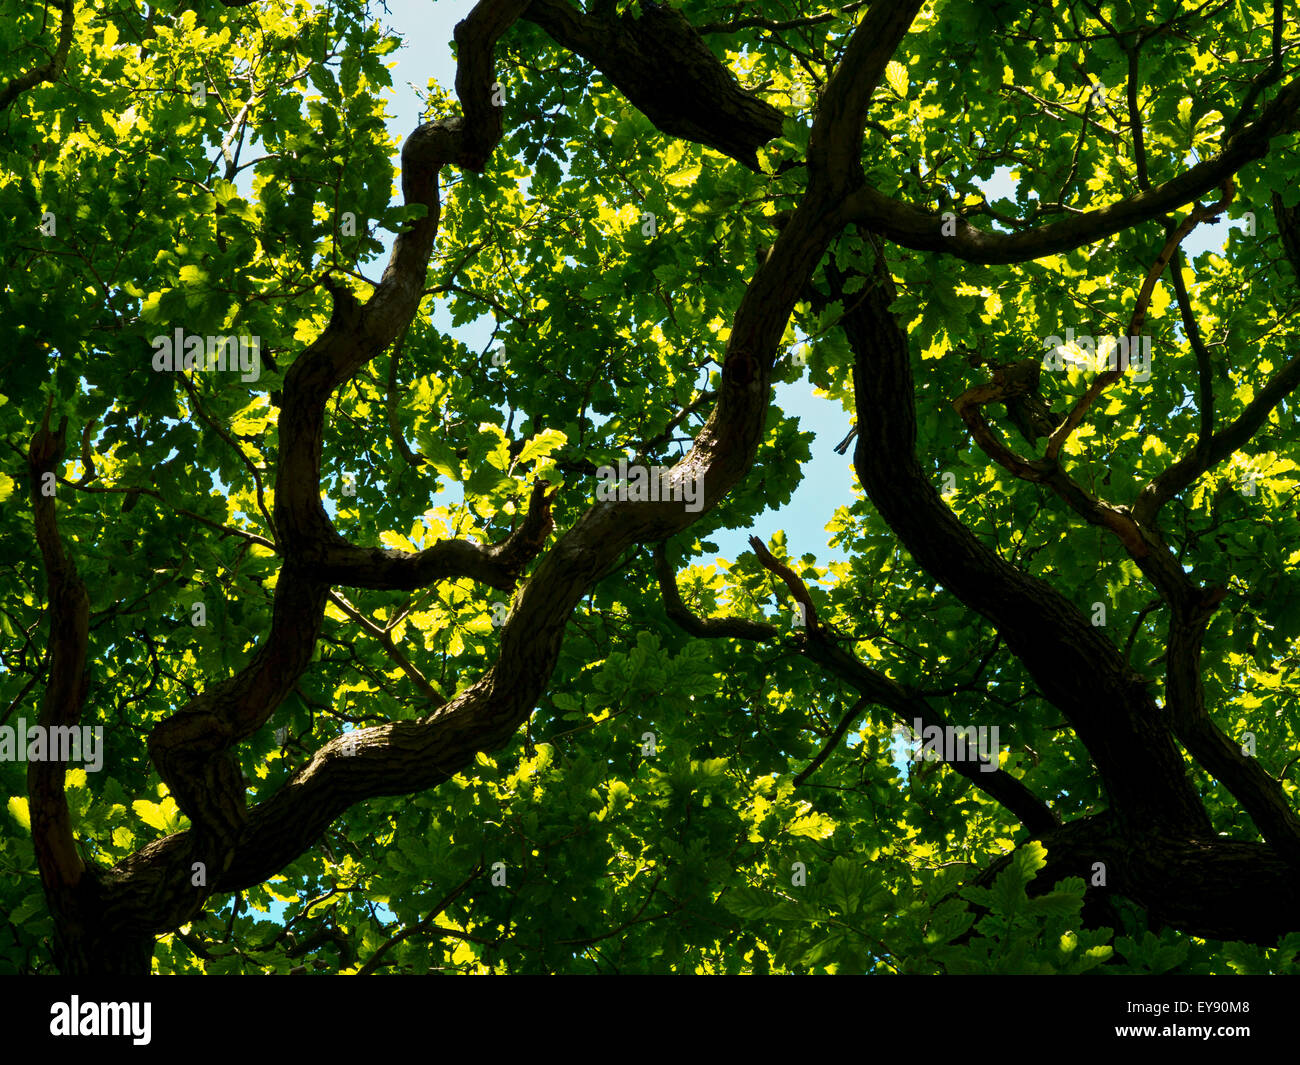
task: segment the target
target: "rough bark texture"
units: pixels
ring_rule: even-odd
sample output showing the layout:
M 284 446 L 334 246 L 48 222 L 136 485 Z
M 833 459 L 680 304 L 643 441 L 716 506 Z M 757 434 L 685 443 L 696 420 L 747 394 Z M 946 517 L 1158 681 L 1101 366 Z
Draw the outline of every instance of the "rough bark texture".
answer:
M 543 28 L 557 43 L 592 63 L 663 132 L 707 145 L 758 171 L 757 148 L 780 135 L 783 117 L 779 111 L 743 91 L 682 14 L 665 4 L 645 2 L 639 20 L 628 14 L 603 18 L 579 11 L 562 0 L 533 0 L 523 17 Z

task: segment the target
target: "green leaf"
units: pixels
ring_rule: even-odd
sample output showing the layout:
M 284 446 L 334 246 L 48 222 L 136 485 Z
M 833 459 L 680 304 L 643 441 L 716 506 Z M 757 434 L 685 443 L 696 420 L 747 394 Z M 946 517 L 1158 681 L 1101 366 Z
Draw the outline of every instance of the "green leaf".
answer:
M 549 455 L 567 444 L 568 437 L 561 430 L 547 429 L 526 442 L 518 457 L 518 463 L 524 464 Z
M 897 61 L 891 61 L 887 64 L 885 74 L 888 84 L 898 96 L 905 98 L 908 94 L 908 79 L 907 68 Z
M 146 800 L 136 800 L 130 805 L 138 817 L 151 827 L 165 832 L 168 827 L 168 820 L 166 812 L 162 804 L 150 802 Z

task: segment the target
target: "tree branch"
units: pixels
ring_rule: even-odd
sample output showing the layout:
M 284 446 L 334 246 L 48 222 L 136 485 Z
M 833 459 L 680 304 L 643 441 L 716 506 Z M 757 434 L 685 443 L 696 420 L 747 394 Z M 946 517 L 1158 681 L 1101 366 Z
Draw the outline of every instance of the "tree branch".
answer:
M 9 81 L 0 90 L 0 111 L 5 111 L 24 92 L 43 82 L 54 82 L 61 76 L 65 68 L 71 44 L 75 22 L 75 9 L 73 0 L 51 0 L 62 11 L 56 48 L 48 61 Z
M 835 645 L 819 625 L 808 625 L 798 651 L 856 689 L 862 695 L 862 701 L 886 707 L 909 726 L 919 719 L 923 728 L 947 726 L 946 718 L 922 698 Z M 983 762 L 956 761 L 945 763 L 1007 809 L 1033 831 L 1042 832 L 1058 823 L 1057 816 L 1017 779 L 999 767 Z M 699 618 L 682 605 L 675 574 L 666 557 L 666 544 L 658 544 L 655 558 L 660 587 L 665 603 L 674 605 L 668 615 L 692 635 L 714 638 L 731 637 L 771 643 L 781 637 L 776 627 L 732 618 Z M 786 582 L 797 599 L 809 608 L 812 601 L 802 579 L 772 557 L 760 539 L 760 562 Z M 799 785 L 824 761 L 855 715 L 853 711 L 840 723 L 835 735 L 811 765 L 794 778 Z
M 1197 204 L 1192 211 L 1169 237 L 1147 274 L 1134 307 L 1127 334 L 1130 339 L 1140 336 L 1146 313 L 1155 285 L 1181 242 L 1199 222 L 1217 217 L 1226 207 L 1234 192 L 1234 185 L 1230 179 L 1225 181 L 1222 199 L 1207 208 Z M 1105 388 L 1122 376 L 1123 368 L 1119 366 L 1117 357 L 1115 367 L 1099 374 L 1049 439 L 1045 454 L 1047 460 L 1054 460 L 1090 406 Z
M 1300 80 L 1289 83 L 1254 121 L 1227 138 L 1219 153 L 1149 191 L 1141 191 L 1107 206 L 1021 232 L 1006 234 L 980 230 L 959 216 L 955 218 L 955 233 L 944 236 L 944 219 L 940 213 L 923 211 L 864 184 L 845 197 L 840 208 L 844 222 L 856 222 L 909 249 L 946 252 L 964 260 L 986 264 L 1003 264 L 1028 261 L 1077 248 L 1172 211 L 1219 186 L 1248 163 L 1266 156 L 1273 137 L 1296 129 L 1296 113 L 1300 105 Z
M 41 426 L 32 438 L 28 459 L 35 534 L 45 569 L 50 621 L 48 678 L 38 719 L 47 736 L 51 727 L 77 727 L 88 684 L 85 672 L 89 635 L 89 599 L 73 560 L 65 551 L 58 530 L 54 491 L 49 491 L 55 469 L 64 452 L 67 418 L 62 418 L 56 432 L 50 429 L 52 401 L 48 401 Z M 76 848 L 64 788 L 67 760 L 52 757 L 28 762 L 27 775 L 32 838 L 48 899 L 60 911 L 66 907 L 65 894 L 79 884 L 84 866 Z
M 758 172 L 757 149 L 781 134 L 783 114 L 739 87 L 730 71 L 719 61 L 686 18 L 669 5 L 644 4 L 640 18 L 583 13 L 562 0 L 533 0 L 522 17 L 537 24 L 560 45 L 595 65 L 661 132 L 708 146 Z
M 855 358 L 854 381 L 858 432 L 854 466 L 867 495 L 921 567 L 971 609 L 988 618 L 1047 698 L 1064 712 L 1098 767 L 1114 805 L 1129 815 L 1207 832 L 1210 824 L 1165 721 L 1161 720 L 1143 679 L 1129 667 L 1114 645 L 1054 588 L 1003 560 L 975 537 L 946 506 L 917 460 L 915 394 L 906 338 L 889 310 L 895 291 L 882 253 L 877 249 L 877 283 L 866 288 L 865 297 L 841 319 Z

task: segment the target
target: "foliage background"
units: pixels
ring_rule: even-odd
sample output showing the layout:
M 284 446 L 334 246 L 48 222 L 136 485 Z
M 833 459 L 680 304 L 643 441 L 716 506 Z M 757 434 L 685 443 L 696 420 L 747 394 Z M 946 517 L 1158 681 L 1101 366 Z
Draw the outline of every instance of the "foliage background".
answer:
M 144 736 L 209 681 L 232 674 L 269 624 L 275 555 L 239 532 L 269 536 L 270 482 L 281 374 L 328 319 L 323 269 L 365 288 L 403 215 L 392 193 L 398 143 L 384 121 L 394 40 L 356 0 L 313 6 L 299 2 L 234 12 L 210 2 L 155 4 L 151 36 L 133 4 L 80 3 L 65 78 L 33 89 L 3 117 L 0 471 L 0 702 L 12 724 L 41 691 L 44 592 L 21 459 L 48 400 L 84 439 L 60 486 L 60 531 L 93 597 L 88 723 L 105 726 L 106 770 L 68 775 L 74 825 L 87 858 L 109 865 L 186 822 L 148 764 Z M 888 711 L 869 707 L 806 786 L 793 785 L 857 697 L 790 646 L 693 640 L 666 617 L 648 547 L 599 585 L 569 624 L 551 688 L 516 741 L 437 790 L 357 805 L 291 866 L 158 942 L 155 972 L 791 972 L 1294 972 L 1300 935 L 1271 950 L 1155 929 L 1123 902 L 1115 935 L 1080 930 L 1081 879 L 1028 898 L 1042 855 L 1026 846 L 990 890 L 959 885 L 1026 837 L 1016 820 L 949 770 L 904 759 Z M 381 356 L 335 397 L 327 427 L 324 477 L 332 518 L 350 541 L 416 550 L 447 534 L 496 541 L 519 519 L 533 476 L 562 481 L 555 526 L 566 529 L 591 503 L 592 480 L 566 465 L 614 461 L 630 443 L 672 434 L 668 420 L 710 384 L 753 263 L 802 187 L 799 168 L 815 86 L 803 66 L 748 32 L 713 39 L 740 78 L 793 117 L 756 174 L 700 146 L 661 134 L 600 76 L 521 22 L 499 47 L 508 132 L 483 175 L 450 172 L 427 301 L 395 356 Z M 750 552 L 707 561 L 752 528 L 809 583 L 822 618 L 855 638 L 858 657 L 893 678 L 948 695 L 950 719 L 1002 728 L 1005 763 L 1068 820 L 1106 803 L 1085 751 L 992 631 L 916 566 L 853 483 L 843 483 L 825 543 L 777 530 L 808 463 L 850 424 L 852 360 L 830 299 L 801 305 L 792 320 L 781 382 L 810 381 L 845 414 L 809 425 L 778 403 L 748 480 L 670 549 L 694 612 L 790 623 L 790 601 Z M 891 249 L 919 381 L 920 454 L 958 484 L 949 505 L 980 537 L 1081 605 L 1106 604 L 1111 632 L 1158 686 L 1162 631 L 1136 567 L 1099 531 L 1080 527 L 1041 490 L 1013 481 L 972 445 L 949 404 L 974 378 L 959 348 L 1006 360 L 1041 352 L 1040 338 L 1070 326 L 1099 334 L 1126 320 L 1153 254 L 1152 232 L 1135 229 L 1082 251 L 999 268 Z M 1073 167 L 1082 204 L 1126 195 L 1122 150 L 1016 101 L 1076 97 L 1079 66 L 1108 86 L 1124 84 L 1126 59 L 1108 42 L 1045 51 L 991 31 L 1007 5 L 943 0 L 928 6 L 902 47 L 867 142 L 868 176 L 916 203 L 974 205 L 1000 166 L 1016 181 L 995 210 L 1023 214 L 1055 196 Z M 1251 446 L 1176 503 L 1184 564 L 1196 575 L 1230 574 L 1231 597 L 1211 625 L 1205 658 L 1207 695 L 1232 734 L 1255 733 L 1261 761 L 1283 780 L 1299 746 L 1293 659 L 1300 628 L 1293 413 L 1286 402 Z M 340 589 L 312 668 L 272 723 L 239 752 L 252 803 L 276 791 L 322 740 L 372 722 L 418 718 L 430 705 L 412 670 L 449 698 L 494 660 L 493 592 L 459 579 L 410 595 Z M 1300 203 L 1293 137 L 1239 176 L 1233 214 L 1252 208 L 1259 230 L 1188 258 L 1185 274 L 1204 335 L 1230 338 L 1215 388 L 1224 418 L 1249 401 L 1294 346 L 1295 277 L 1279 251 L 1268 202 Z M 1141 485 L 1195 441 L 1192 356 L 1164 281 L 1149 313 L 1158 373 L 1111 389 L 1070 455 L 1101 486 Z M 1245 56 L 1259 53 L 1270 4 L 1223 4 L 1222 22 L 1156 44 L 1146 76 L 1151 164 L 1173 172 L 1217 144 Z M 28 837 L 23 765 L 0 763 L 8 811 L 0 841 L 0 972 L 49 972 L 51 931 Z M 257 333 L 268 356 L 257 383 L 201 377 L 189 389 L 149 369 L 149 338 L 180 323 L 191 333 Z M 32 65 L 43 7 L 6 1 L 0 31 L 5 77 Z M 1205 802 L 1221 832 L 1254 839 L 1254 828 L 1220 786 L 1202 778 Z M 832 252 L 842 270 L 871 261 L 862 241 L 846 232 Z M 221 153 L 235 113 L 249 99 L 248 130 L 237 133 L 238 173 Z M 731 17 L 731 5 L 687 1 L 681 8 L 696 23 Z M 1082 379 L 1044 376 L 1044 396 L 1059 407 Z M 822 26 L 827 60 L 853 24 L 847 13 Z M 429 115 L 449 112 L 449 88 L 430 83 Z M 344 209 L 365 221 L 354 238 L 339 234 Z M 198 108 L 186 88 L 199 79 L 216 88 Z M 44 210 L 58 218 L 54 238 L 36 231 Z M 753 3 L 744 10 L 777 18 L 785 5 Z M 457 331 L 490 315 L 491 336 Z M 188 623 L 196 601 L 207 606 L 206 628 Z M 489 882 L 496 861 L 508 866 L 507 887 Z M 807 866 L 807 886 L 791 885 L 792 863 Z

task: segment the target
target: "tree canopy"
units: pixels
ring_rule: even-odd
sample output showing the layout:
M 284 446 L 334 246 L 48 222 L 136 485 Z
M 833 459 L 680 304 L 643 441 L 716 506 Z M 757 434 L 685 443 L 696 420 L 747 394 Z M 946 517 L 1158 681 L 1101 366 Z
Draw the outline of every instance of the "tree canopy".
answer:
M 480 0 L 455 31 L 455 88 L 430 81 L 423 122 L 397 144 L 384 126 L 395 38 L 366 1 L 6 0 L 0 5 L 0 583 L 1 970 L 26 973 L 493 972 L 1295 972 L 1300 965 L 1300 710 L 1295 317 L 1300 303 L 1300 26 L 1281 2 L 866 0 Z M 850 430 L 840 504 L 820 541 L 792 534 L 782 513 L 810 463 Z M 842 406 L 842 424 L 802 424 L 780 397 L 810 386 Z M 1188 236 L 1228 219 L 1226 244 L 1185 254 Z M 751 547 L 720 559 L 717 538 L 740 529 Z M 471 345 L 458 327 L 487 320 L 491 342 Z

